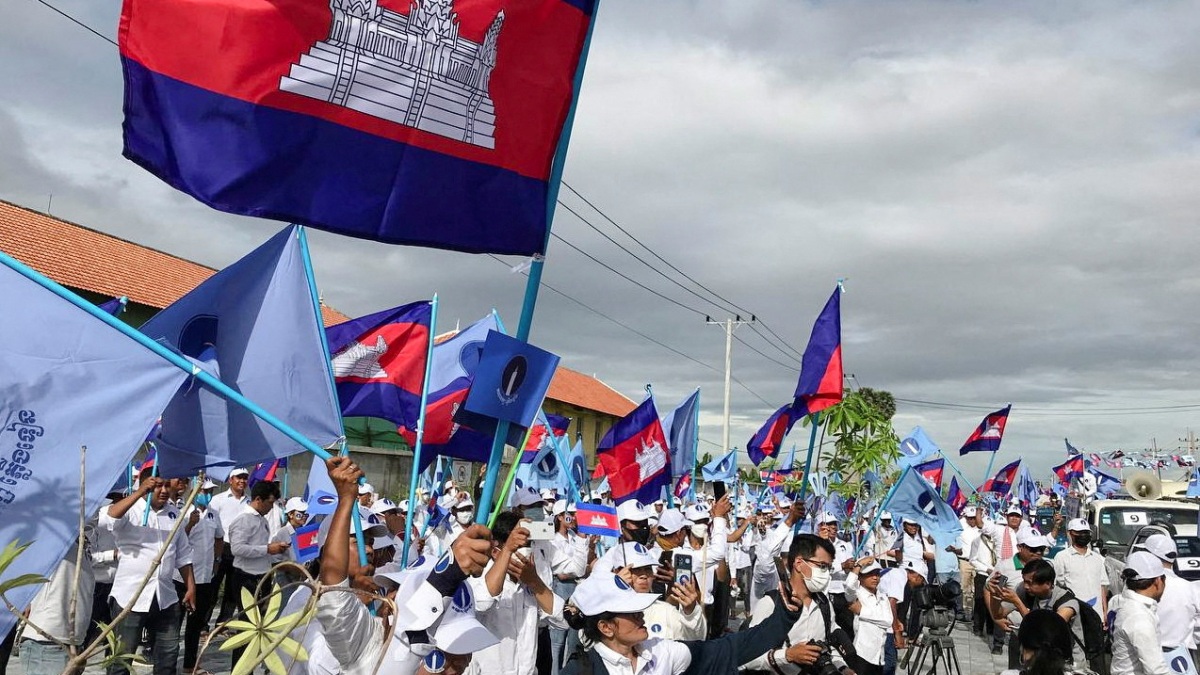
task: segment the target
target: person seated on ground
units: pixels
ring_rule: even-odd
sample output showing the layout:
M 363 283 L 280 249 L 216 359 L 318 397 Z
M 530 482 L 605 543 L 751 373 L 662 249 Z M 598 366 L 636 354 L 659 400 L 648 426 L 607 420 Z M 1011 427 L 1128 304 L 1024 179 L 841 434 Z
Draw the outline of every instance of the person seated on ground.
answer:
M 583 638 L 587 645 L 586 651 L 574 653 L 562 671 L 564 675 L 584 673 L 603 675 L 614 673 L 710 674 L 733 675 L 741 664 L 749 662 L 785 639 L 789 628 L 799 616 L 799 610 L 788 601 L 778 603 L 769 619 L 746 631 L 726 635 L 718 639 L 681 642 L 650 637 L 645 624 L 644 611 L 659 599 L 657 595 L 637 592 L 617 575 L 595 572 L 578 585 L 566 614 L 572 628 L 583 631 Z
M 332 457 L 325 463 L 339 497 L 321 553 L 320 583 L 334 588 L 325 591 L 317 601 L 317 618 L 331 652 L 345 675 L 401 675 L 460 672 L 470 663 L 472 653 L 496 641 L 473 618 L 462 616 L 462 624 L 449 618 L 465 614 L 464 599 L 471 593 L 464 583 L 468 576 L 481 574 L 490 557 L 490 532 L 480 524 L 470 527 L 455 542 L 451 550 L 433 566 L 396 573 L 407 582 L 403 591 L 391 590 L 387 597 L 400 599 L 396 616 L 382 610 L 376 618 L 351 589 L 348 582 L 355 570 L 350 563 L 358 557 L 351 531 L 351 510 L 357 507 L 358 481 L 363 473 L 350 457 Z
M 1092 672 L 1085 668 L 1077 669 L 1072 658 L 1073 642 L 1072 633 L 1067 621 L 1055 611 L 1047 609 L 1035 609 L 1026 614 L 1017 634 L 1017 639 L 1020 649 L 1020 660 L 1021 668 L 1003 671 L 1000 675 L 1045 675 L 1088 674 Z

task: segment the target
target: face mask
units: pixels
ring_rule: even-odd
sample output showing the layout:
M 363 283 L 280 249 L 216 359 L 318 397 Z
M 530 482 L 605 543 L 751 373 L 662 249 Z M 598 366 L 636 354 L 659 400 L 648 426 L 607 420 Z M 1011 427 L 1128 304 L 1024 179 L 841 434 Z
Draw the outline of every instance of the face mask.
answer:
M 642 525 L 635 529 L 631 530 L 627 530 L 632 541 L 644 545 L 648 545 L 651 532 L 648 525 Z
M 696 538 L 701 539 L 706 539 L 707 535 L 707 526 L 703 524 L 693 524 L 690 528 L 691 535 Z
M 465 526 L 471 524 L 473 517 L 473 510 L 466 510 L 464 511 L 457 511 L 455 514 L 455 518 L 458 523 Z
M 1091 543 L 1092 539 L 1091 533 L 1082 533 L 1073 535 L 1073 540 L 1075 545 L 1081 547 L 1086 547 Z
M 194 500 L 194 505 L 200 508 L 207 508 L 211 501 L 211 495 L 205 493 L 197 494 Z
M 806 588 L 811 592 L 824 592 L 828 587 L 831 577 L 831 571 L 822 569 L 815 566 L 810 566 L 811 576 L 804 579 Z

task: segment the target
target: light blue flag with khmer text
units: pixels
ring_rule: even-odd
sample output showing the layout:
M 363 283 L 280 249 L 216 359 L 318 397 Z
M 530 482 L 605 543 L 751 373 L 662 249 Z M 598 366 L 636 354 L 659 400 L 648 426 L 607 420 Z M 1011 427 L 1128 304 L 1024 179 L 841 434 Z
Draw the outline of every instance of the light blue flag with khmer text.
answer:
M 86 446 L 86 489 L 84 509 L 88 517 L 96 513 L 107 492 L 122 476 L 164 407 L 189 375 L 91 315 L 4 265 L 0 267 L 0 365 L 0 544 L 15 541 L 32 545 L 11 564 L 1 582 L 27 573 L 48 577 L 78 537 L 81 446 Z M 18 607 L 25 608 L 40 586 L 14 588 L 6 597 Z M 8 633 L 17 618 L 6 610 L 0 612 L 0 636 Z
M 314 303 L 297 227 L 290 226 L 238 261 L 214 275 L 141 326 L 141 332 L 172 347 L 319 446 L 330 447 L 342 434 L 341 415 L 332 386 L 329 361 L 322 338 L 323 325 Z M 167 477 L 187 476 L 206 466 L 210 474 L 223 480 L 234 466 L 250 466 L 303 452 L 302 447 L 240 406 L 232 403 L 195 381 L 178 394 L 163 413 L 159 447 L 159 474 Z

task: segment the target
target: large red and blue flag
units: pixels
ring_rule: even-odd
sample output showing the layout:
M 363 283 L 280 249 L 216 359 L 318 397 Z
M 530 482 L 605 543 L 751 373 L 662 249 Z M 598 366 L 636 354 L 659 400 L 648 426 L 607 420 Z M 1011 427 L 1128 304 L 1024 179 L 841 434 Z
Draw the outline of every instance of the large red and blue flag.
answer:
M 951 483 L 947 495 L 946 502 L 954 510 L 955 514 L 961 516 L 963 510 L 966 506 L 968 502 L 968 498 L 962 491 L 959 486 L 955 477 L 952 477 Z
M 793 417 L 798 418 L 819 412 L 841 401 L 844 388 L 841 343 L 840 316 L 840 302 L 841 286 L 839 285 L 830 297 L 816 320 L 802 359 L 802 366 L 797 387 L 794 394 Z
M 125 84 L 124 155 L 173 186 L 222 211 L 294 222 L 371 240 L 477 252 L 528 254 L 545 252 L 550 169 L 576 93 L 576 78 L 593 15 L 595 0 L 332 0 L 125 0 L 118 31 Z
M 415 428 L 418 419 L 430 337 L 431 307 L 430 301 L 419 301 L 355 319 L 330 327 L 326 330 L 338 397 L 343 415 L 383 418 L 399 425 Z
M 775 411 L 747 443 L 747 454 L 756 467 L 766 458 L 777 456 L 785 438 L 798 418 L 803 415 L 796 415 L 793 404 L 788 404 Z
M 937 458 L 924 463 L 913 466 L 912 468 L 929 482 L 936 489 L 940 491 L 943 479 L 945 459 L 941 458 Z
M 998 451 L 1011 408 L 1011 404 L 1002 409 L 988 414 L 969 437 L 960 449 L 960 455 L 964 455 L 970 452 L 985 451 L 994 452 Z
M 652 398 L 648 398 L 625 417 L 615 423 L 598 444 L 596 455 L 598 463 L 604 467 L 604 472 L 609 482 L 614 504 L 635 498 L 647 504 L 659 499 L 663 487 L 670 484 L 670 458 L 667 449 L 667 442 Z
M 1021 460 L 1018 459 L 1000 469 L 994 477 L 988 479 L 979 489 L 980 492 L 994 492 L 1003 494 L 1007 494 L 1010 490 L 1016 479 Z
M 1072 479 L 1082 477 L 1085 470 L 1085 465 L 1083 455 L 1077 455 L 1072 457 L 1062 464 L 1052 468 L 1061 483 L 1069 485 Z

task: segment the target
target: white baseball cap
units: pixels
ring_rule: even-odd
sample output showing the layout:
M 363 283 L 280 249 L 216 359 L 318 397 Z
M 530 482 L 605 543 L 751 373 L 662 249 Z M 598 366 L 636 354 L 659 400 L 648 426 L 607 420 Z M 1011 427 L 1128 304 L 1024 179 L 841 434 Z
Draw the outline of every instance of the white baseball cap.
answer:
M 201 490 L 215 489 L 218 485 L 211 480 L 207 478 L 201 486 Z
M 1012 515 L 1024 515 L 1019 507 L 1015 504 L 1011 504 L 1003 512 L 1005 516 Z
M 792 504 L 792 500 L 791 500 L 785 496 L 778 499 L 778 507 L 782 509 L 790 508 Z
M 905 570 L 913 572 L 919 575 L 927 581 L 927 565 L 922 562 L 918 563 L 917 561 L 910 560 L 905 562 L 902 566 Z
M 358 495 L 373 494 L 375 490 L 371 484 L 367 483 L 363 483 L 358 485 Z
M 554 491 L 548 488 L 544 488 L 540 491 L 540 495 L 544 501 L 551 501 L 555 500 L 555 495 Z
M 468 583 L 463 581 L 452 598 L 449 606 L 432 634 L 433 644 L 444 653 L 460 655 L 474 653 L 499 644 L 499 640 L 477 620 L 474 609 L 474 599 Z
M 819 517 L 818 524 L 827 524 L 831 523 L 836 524 L 839 522 L 837 517 L 833 514 L 829 512 L 822 512 Z
M 513 494 L 512 502 L 515 506 L 524 507 L 539 504 L 546 500 L 532 487 L 527 486 L 516 490 Z
M 968 506 L 963 509 L 962 516 L 966 518 L 976 517 L 977 513 L 977 508 L 973 506 Z
M 401 511 L 400 505 L 387 498 L 379 498 L 381 499 L 374 500 L 369 509 L 372 514 L 382 515 L 391 511 Z
M 657 527 L 660 534 L 666 535 L 670 535 L 675 533 L 687 526 L 687 520 L 679 510 L 675 509 L 665 509 L 660 516 Z
M 884 511 L 880 513 L 880 520 L 892 520 L 892 515 L 890 512 Z
M 866 575 L 877 573 L 881 573 L 883 569 L 877 561 L 871 560 L 873 561 L 861 569 L 858 574 L 860 577 Z
M 1087 521 L 1081 518 L 1074 518 L 1069 521 L 1067 527 L 1067 531 L 1090 531 L 1090 527 Z
M 920 524 L 916 520 L 908 517 L 902 517 L 902 524 L 905 525 L 911 524 L 916 525 Z
M 1029 548 L 1049 548 L 1053 545 L 1047 538 L 1031 529 L 1026 529 L 1018 533 L 1017 540 L 1017 544 L 1025 546 Z
M 552 507 L 551 514 L 555 516 L 566 513 L 567 509 L 567 501 L 564 499 L 560 499 L 555 501 Z
M 1133 580 L 1145 580 L 1158 578 L 1165 575 L 1165 569 L 1157 556 L 1147 551 L 1139 550 L 1128 555 L 1125 561 L 1124 570 L 1135 572 Z
M 619 521 L 648 521 L 651 515 L 649 511 L 640 501 L 631 499 L 623 502 L 617 505 L 617 516 Z
M 228 475 L 228 478 L 232 478 L 238 476 L 249 476 L 249 471 L 244 468 L 234 468 Z
M 584 616 L 595 616 L 606 612 L 619 613 L 643 612 L 659 599 L 659 594 L 635 592 L 624 580 L 615 574 L 602 572 L 594 573 L 579 583 L 571 597 L 571 601 Z
M 614 553 L 615 559 L 622 567 L 627 566 L 633 568 L 658 565 L 658 560 L 654 558 L 646 547 L 640 543 L 634 542 L 623 542 L 621 546 L 623 550 L 618 554 Z
M 293 497 L 288 499 L 285 506 L 285 513 L 296 511 L 307 513 L 308 509 L 308 503 L 299 497 Z
M 691 505 L 686 508 L 684 512 L 686 519 L 692 522 L 696 522 L 710 519 L 711 517 L 709 510 L 698 505 Z
M 397 547 L 397 541 L 394 537 L 387 535 L 373 537 L 372 544 L 373 549 L 377 551 L 384 548 L 391 547 Z
M 1178 551 L 1175 541 L 1169 536 L 1162 534 L 1153 534 L 1144 541 L 1134 546 L 1134 550 L 1139 551 L 1145 551 L 1152 554 L 1161 561 L 1172 562 L 1178 557 Z
M 459 495 L 461 495 L 457 503 L 452 505 L 452 510 L 460 510 L 469 508 L 474 509 L 474 503 L 470 496 L 464 492 L 460 492 Z

